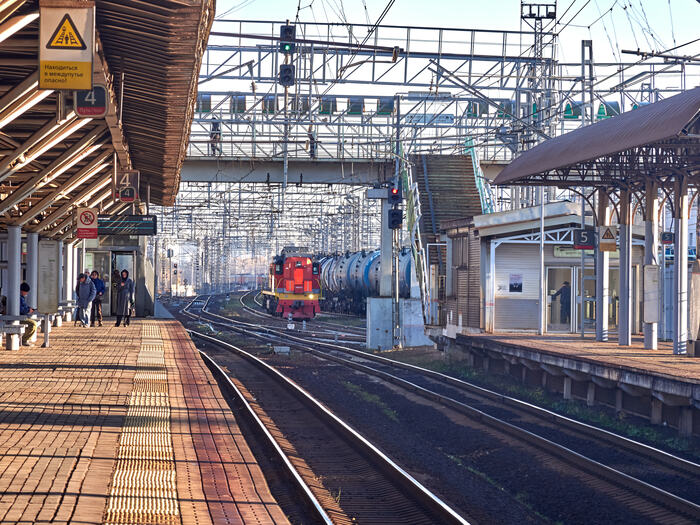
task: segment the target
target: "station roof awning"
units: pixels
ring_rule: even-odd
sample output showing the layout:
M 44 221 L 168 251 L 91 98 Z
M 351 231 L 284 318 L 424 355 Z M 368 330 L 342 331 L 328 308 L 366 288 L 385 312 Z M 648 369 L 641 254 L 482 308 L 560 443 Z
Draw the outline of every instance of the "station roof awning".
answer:
M 75 207 L 95 207 L 106 213 L 117 213 L 125 206 L 112 198 L 111 183 L 115 157 L 120 168 L 132 168 L 141 171 L 141 199 L 146 200 L 146 188 L 150 186 L 150 203 L 166 205 L 172 204 L 178 191 L 180 174 L 195 106 L 199 68 L 214 14 L 214 0 L 99 0 L 95 1 L 97 45 L 92 79 L 107 86 L 109 108 L 106 117 L 78 118 L 73 109 L 73 91 L 38 90 L 39 0 L 0 0 L 0 226 L 14 224 L 53 238 L 71 239 L 74 228 L 72 220 Z
M 195 108 L 199 70 L 214 15 L 214 0 L 154 0 L 146 2 L 142 0 L 97 0 L 97 26 L 107 62 L 117 84 L 124 78 L 123 115 L 123 127 L 129 145 L 133 166 L 151 186 L 151 201 L 157 204 L 173 205 L 178 190 L 181 170 Z
M 494 180 L 494 184 L 519 184 L 573 186 L 599 186 L 634 185 L 640 183 L 647 177 L 661 179 L 669 175 L 676 176 L 681 172 L 685 175 L 694 175 L 700 168 L 700 138 L 698 122 L 700 114 L 700 86 L 669 98 L 575 130 L 544 142 L 523 153 L 502 170 Z

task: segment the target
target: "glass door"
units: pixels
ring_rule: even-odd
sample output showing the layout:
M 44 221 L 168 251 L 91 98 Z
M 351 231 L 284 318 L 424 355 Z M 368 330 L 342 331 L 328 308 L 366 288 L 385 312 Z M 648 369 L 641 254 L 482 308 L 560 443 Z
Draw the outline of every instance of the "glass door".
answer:
M 116 312 L 118 287 L 121 280 L 121 271 L 125 269 L 129 272 L 129 277 L 134 281 L 134 252 L 112 252 L 111 278 L 109 287 L 111 291 L 109 305 L 110 303 L 110 312 Z
M 572 308 L 572 301 L 573 297 L 571 284 L 572 280 L 572 267 L 564 267 L 554 268 L 550 267 L 546 269 L 547 295 L 548 295 L 547 304 L 547 332 L 572 332 L 572 320 L 571 316 Z

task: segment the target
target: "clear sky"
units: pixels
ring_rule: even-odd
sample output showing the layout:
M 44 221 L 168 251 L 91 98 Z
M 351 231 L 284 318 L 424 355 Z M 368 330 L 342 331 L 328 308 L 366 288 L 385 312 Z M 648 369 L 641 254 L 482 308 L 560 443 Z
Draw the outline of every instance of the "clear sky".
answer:
M 563 30 L 560 42 L 559 59 L 565 61 L 578 61 L 580 56 L 580 39 L 594 40 L 594 57 L 598 60 L 613 59 L 611 48 L 619 58 L 619 49 L 663 50 L 700 37 L 700 0 L 558 0 L 559 28 L 570 22 Z M 382 24 L 412 25 L 509 30 L 520 29 L 520 0 L 396 0 Z M 366 23 L 369 19 L 373 24 L 390 0 L 286 0 L 217 0 L 217 15 L 238 19 L 278 20 L 295 19 L 300 5 L 299 17 L 301 21 Z M 700 44 L 683 48 L 683 53 L 700 54 Z M 632 56 L 623 54 L 623 60 L 632 60 Z

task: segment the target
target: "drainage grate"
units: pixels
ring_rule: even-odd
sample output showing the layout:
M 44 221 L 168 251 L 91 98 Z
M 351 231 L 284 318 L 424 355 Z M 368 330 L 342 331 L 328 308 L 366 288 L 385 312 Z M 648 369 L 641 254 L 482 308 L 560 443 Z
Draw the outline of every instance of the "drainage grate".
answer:
M 137 370 L 120 439 L 116 467 L 112 476 L 110 494 L 104 521 L 105 525 L 118 524 L 174 524 L 180 522 L 176 486 L 176 475 L 170 429 L 170 407 L 162 339 L 157 324 L 142 324 L 142 344 L 137 360 Z

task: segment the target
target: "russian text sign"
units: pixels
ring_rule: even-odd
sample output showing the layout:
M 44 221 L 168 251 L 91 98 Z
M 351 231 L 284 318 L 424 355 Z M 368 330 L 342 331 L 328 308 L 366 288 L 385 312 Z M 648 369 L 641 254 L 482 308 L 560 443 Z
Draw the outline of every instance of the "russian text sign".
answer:
M 88 208 L 77 208 L 76 212 L 77 228 L 77 237 L 83 239 L 96 239 L 98 236 L 98 212 L 96 209 Z
M 92 90 L 92 85 L 95 20 L 94 2 L 79 3 L 63 0 L 41 0 L 40 5 L 39 73 L 39 89 L 64 90 Z

